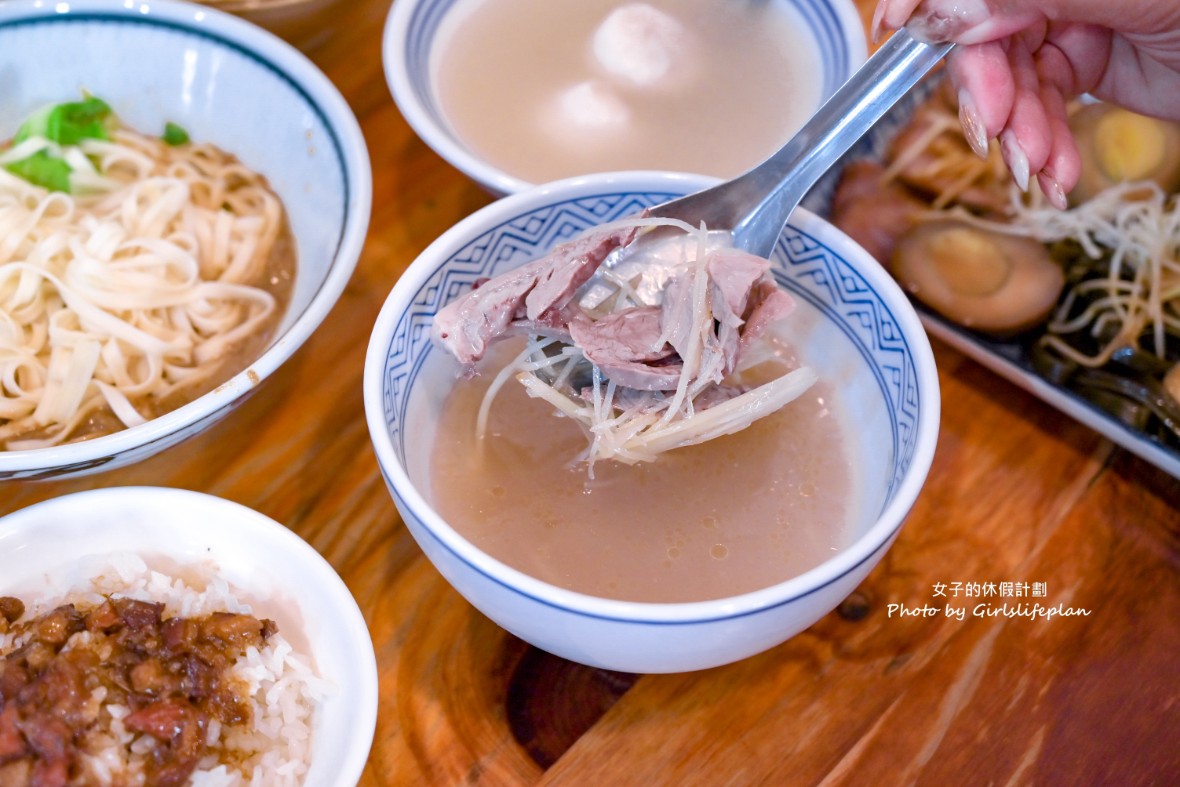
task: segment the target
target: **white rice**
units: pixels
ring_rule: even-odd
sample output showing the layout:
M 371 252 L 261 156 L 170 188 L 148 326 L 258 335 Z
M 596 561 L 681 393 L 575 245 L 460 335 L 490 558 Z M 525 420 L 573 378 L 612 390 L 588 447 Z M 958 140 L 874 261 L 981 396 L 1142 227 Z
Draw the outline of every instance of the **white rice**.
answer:
M 333 690 L 331 683 L 316 676 L 309 657 L 295 652 L 280 628 L 260 650 L 251 646 L 228 672 L 228 679 L 248 687 L 252 717 L 247 725 L 224 727 L 214 719 L 207 730 L 208 753 L 189 782 L 198 787 L 232 787 L 240 785 L 301 785 L 310 763 L 314 710 Z M 254 614 L 250 605 L 242 602 L 211 566 L 198 578 L 179 578 L 150 569 L 141 557 L 132 553 L 105 557 L 84 576 L 94 577 L 86 585 L 54 598 L 22 599 L 26 604 L 26 618 L 42 615 L 67 602 L 88 610 L 101 604 L 109 594 L 165 604 L 164 617 L 194 617 L 219 612 Z M 150 735 L 127 732 L 121 721 L 130 710 L 114 703 L 102 705 L 110 719 L 111 743 L 98 755 L 83 755 L 84 783 L 101 785 L 141 783 L 145 755 L 156 743 Z M 20 645 L 26 637 L 0 633 L 0 655 Z M 91 633 L 83 631 L 72 636 L 64 648 L 76 647 L 91 642 Z M 102 704 L 107 690 L 99 688 L 90 701 Z

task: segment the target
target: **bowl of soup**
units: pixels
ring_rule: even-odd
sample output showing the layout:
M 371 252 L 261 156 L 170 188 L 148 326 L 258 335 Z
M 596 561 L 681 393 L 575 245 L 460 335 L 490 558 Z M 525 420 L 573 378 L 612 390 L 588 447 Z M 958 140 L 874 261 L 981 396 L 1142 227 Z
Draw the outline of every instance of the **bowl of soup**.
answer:
M 540 0 L 398 0 L 391 9 L 384 33 L 383 58 L 389 89 L 407 122 L 439 155 L 494 194 L 513 193 L 534 184 L 586 173 L 635 169 L 685 171 L 729 179 L 750 168 L 777 150 L 866 58 L 865 30 L 852 0 L 775 0 L 737 4 L 723 0 L 590 0 L 573 4 Z
M 776 330 L 776 358 L 814 370 L 815 382 L 802 396 L 743 429 L 634 464 L 611 459 L 585 462 L 586 435 L 578 422 L 498 373 L 516 338 L 495 343 L 475 367 L 461 363 L 437 341 L 436 317 L 448 304 L 591 230 L 630 218 L 645 208 L 714 182 L 699 175 L 627 171 L 567 179 L 505 197 L 460 222 L 421 253 L 392 290 L 373 329 L 364 376 L 366 415 L 379 466 L 399 512 L 428 559 L 474 606 L 507 630 L 546 651 L 589 665 L 631 672 L 671 672 L 705 668 L 738 660 L 780 644 L 836 607 L 883 557 L 918 495 L 932 459 L 939 421 L 939 386 L 928 340 L 904 294 L 872 258 L 838 230 L 804 209 L 796 210 L 770 258 L 769 274 L 795 304 Z M 501 387 L 484 412 L 488 385 Z
M 57 477 L 109 469 L 144 459 L 194 434 L 223 417 L 300 348 L 333 307 L 356 266 L 367 228 L 371 200 L 371 172 L 364 140 L 354 115 L 330 81 L 299 51 L 258 27 L 216 10 L 165 1 L 126 5 L 83 1 L 64 6 L 22 1 L 0 4 L 0 46 L 6 54 L 4 98 L 0 102 L 0 224 L 6 228 L 0 272 L 0 480 Z

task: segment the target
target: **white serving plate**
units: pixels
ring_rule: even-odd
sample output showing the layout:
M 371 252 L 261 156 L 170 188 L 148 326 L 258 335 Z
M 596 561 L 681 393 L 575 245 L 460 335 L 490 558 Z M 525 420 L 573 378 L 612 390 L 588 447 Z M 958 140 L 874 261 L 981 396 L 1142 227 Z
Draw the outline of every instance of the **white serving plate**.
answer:
M 1066 388 L 1053 384 L 1008 356 L 1021 352 L 1017 345 L 1006 345 L 1011 352 L 1003 354 L 995 348 L 1006 346 L 1001 342 L 984 340 L 939 318 L 915 304 L 919 317 L 929 333 L 1065 414 L 1086 425 L 1118 445 L 1180 480 L 1180 453 L 1151 439 L 1141 431 L 1121 421 L 1096 405 Z

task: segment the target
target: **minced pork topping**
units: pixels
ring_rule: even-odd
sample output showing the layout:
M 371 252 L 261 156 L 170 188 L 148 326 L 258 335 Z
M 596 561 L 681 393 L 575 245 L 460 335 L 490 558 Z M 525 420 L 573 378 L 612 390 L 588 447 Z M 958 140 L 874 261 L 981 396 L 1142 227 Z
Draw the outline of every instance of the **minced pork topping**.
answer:
M 133 775 L 135 783 L 164 786 L 185 784 L 207 752 L 211 725 L 236 725 L 250 722 L 248 689 L 229 675 L 229 669 L 250 648 L 261 648 L 277 629 L 272 621 L 245 614 L 220 612 L 198 617 L 163 617 L 164 604 L 111 596 L 90 610 L 66 603 L 38 617 L 25 617 L 25 604 L 15 597 L 0 597 L 0 642 L 12 643 L 0 655 L 0 786 L 53 787 L 75 783 L 81 775 L 81 759 L 86 756 L 100 756 L 112 747 L 132 747 L 141 757 L 142 771 Z

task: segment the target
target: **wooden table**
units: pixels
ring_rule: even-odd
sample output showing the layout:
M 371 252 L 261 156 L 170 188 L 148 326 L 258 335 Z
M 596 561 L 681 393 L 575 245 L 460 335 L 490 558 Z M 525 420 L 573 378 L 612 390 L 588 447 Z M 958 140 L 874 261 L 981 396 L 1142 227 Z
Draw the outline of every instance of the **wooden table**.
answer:
M 561 783 L 585 785 L 740 784 L 1164 784 L 1180 776 L 1180 484 L 943 345 L 935 344 L 943 398 L 942 430 L 930 478 L 895 546 L 848 603 L 802 634 L 766 653 L 726 667 L 691 674 L 639 676 L 580 667 L 529 647 L 489 622 L 448 586 L 421 553 L 400 521 L 378 472 L 363 414 L 361 377 L 369 330 L 385 297 L 403 269 L 436 235 L 491 199 L 417 140 L 391 101 L 381 69 L 379 40 L 388 2 L 357 0 L 343 12 L 330 37 L 309 52 L 346 95 L 364 128 L 374 167 L 373 221 L 359 268 L 336 308 L 308 343 L 244 405 L 212 430 L 138 466 L 71 481 L 0 485 L 0 514 L 83 488 L 139 484 L 184 487 L 238 500 L 286 524 L 321 552 L 345 579 L 369 622 L 380 670 L 380 715 L 364 785 Z M 976 602 L 1040 601 L 1090 612 L 1054 620 L 973 616 Z M 1026 583 L 1045 592 L 1037 599 L 966 597 L 967 583 Z M 933 617 L 889 615 L 890 604 L 940 609 Z M 946 604 L 967 609 L 963 621 L 941 613 Z

